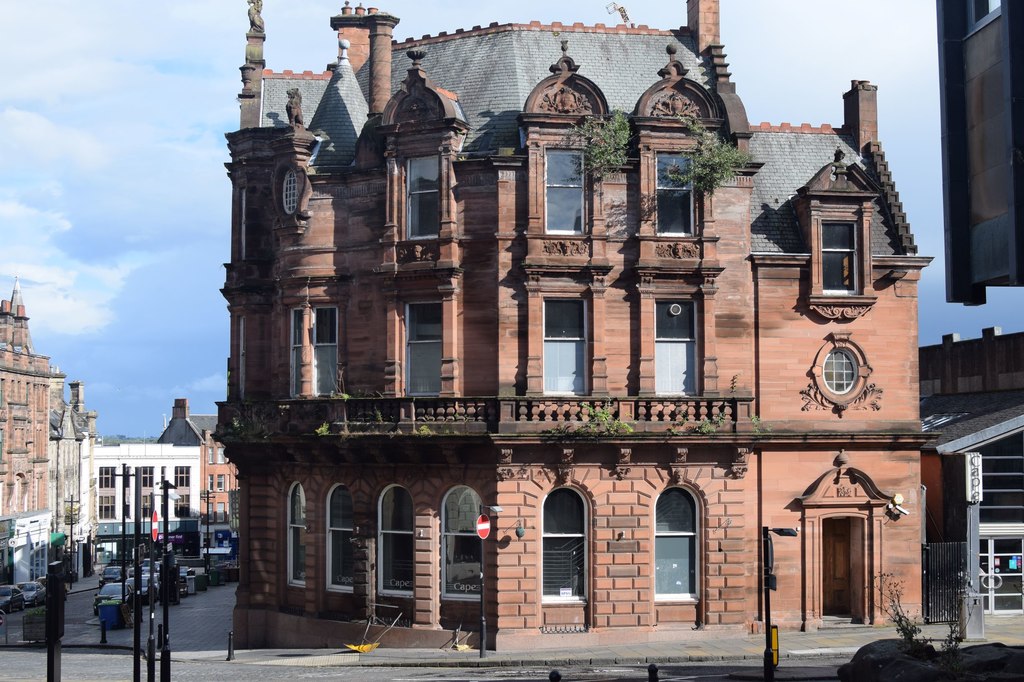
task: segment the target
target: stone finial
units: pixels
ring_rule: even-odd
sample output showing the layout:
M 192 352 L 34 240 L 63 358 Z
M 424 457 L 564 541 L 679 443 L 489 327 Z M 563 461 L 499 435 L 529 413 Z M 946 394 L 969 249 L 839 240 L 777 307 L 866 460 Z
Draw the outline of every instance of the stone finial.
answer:
M 419 49 L 415 49 L 407 51 L 407 56 L 412 60 L 413 64 L 412 63 L 413 68 L 419 68 L 423 59 L 424 59 L 426 54 L 425 50 Z
M 351 45 L 350 41 L 346 39 L 341 39 L 338 41 L 339 47 L 339 63 L 341 62 L 348 61 L 348 51 Z
M 249 7 L 248 16 L 250 23 L 250 32 L 257 33 L 265 33 L 264 21 L 261 15 L 263 3 L 263 0 L 248 0 Z
M 561 52 L 565 55 L 567 55 L 568 49 L 568 40 L 563 38 L 560 42 L 560 46 Z
M 668 44 L 666 47 L 666 52 L 668 55 L 671 62 L 677 52 L 677 47 L 673 44 Z
M 844 449 L 840 449 L 833 461 L 833 465 L 838 468 L 846 465 L 849 461 L 849 456 Z

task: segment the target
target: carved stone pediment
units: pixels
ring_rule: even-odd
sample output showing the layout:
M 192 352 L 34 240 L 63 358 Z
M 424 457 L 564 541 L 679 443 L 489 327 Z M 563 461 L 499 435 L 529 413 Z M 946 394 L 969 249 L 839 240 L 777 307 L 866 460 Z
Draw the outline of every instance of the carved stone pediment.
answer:
M 634 113 L 639 117 L 712 119 L 721 117 L 718 107 L 709 92 L 696 81 L 686 78 L 687 70 L 675 57 L 676 47 L 670 44 L 667 49 L 669 60 L 667 65 L 657 72 L 661 79 L 648 88 L 638 100 Z
M 404 264 L 418 262 L 433 262 L 439 260 L 439 245 L 435 242 L 411 242 L 397 245 L 396 257 L 399 264 Z
M 382 126 L 418 122 L 422 123 L 460 118 L 454 95 L 438 88 L 421 67 L 421 61 L 425 55 L 424 50 L 409 50 L 408 55 L 413 62 L 399 90 L 391 99 L 385 107 L 382 118 Z
M 607 101 L 600 89 L 593 82 L 577 73 L 580 68 L 568 54 L 568 41 L 563 39 L 561 48 L 563 53 L 562 57 L 549 68 L 553 75 L 539 82 L 528 97 L 523 111 L 528 114 L 546 114 L 574 116 L 604 115 L 609 112 Z
M 542 250 L 545 255 L 568 256 L 576 256 L 589 257 L 590 253 L 589 247 L 587 243 L 583 241 L 561 240 L 546 240 L 543 245 Z
M 655 245 L 655 255 L 659 258 L 684 259 L 700 259 L 700 246 L 695 242 L 688 242 L 671 242 L 659 243 Z
M 842 507 L 859 506 L 882 507 L 888 505 L 893 498 L 893 494 L 880 490 L 871 478 L 865 473 L 855 468 L 838 466 L 828 470 L 812 483 L 798 500 L 804 508 L 827 507 Z

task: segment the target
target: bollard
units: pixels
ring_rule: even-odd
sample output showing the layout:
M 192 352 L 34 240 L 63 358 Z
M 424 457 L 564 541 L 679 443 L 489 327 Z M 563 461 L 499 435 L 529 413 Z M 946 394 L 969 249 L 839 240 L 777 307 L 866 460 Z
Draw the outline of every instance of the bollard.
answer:
M 158 624 L 157 630 L 158 634 L 157 636 L 157 640 L 158 646 L 162 648 L 163 644 L 163 624 Z
M 549 682 L 560 682 L 561 678 L 560 674 L 557 670 L 553 670 L 549 675 Z
M 102 619 L 100 620 L 101 632 L 101 637 L 100 644 L 107 644 L 106 621 Z
M 234 661 L 234 652 L 233 631 L 229 631 L 228 644 L 228 650 L 227 661 Z
M 648 682 L 659 682 L 659 674 L 657 665 L 652 663 L 648 667 Z

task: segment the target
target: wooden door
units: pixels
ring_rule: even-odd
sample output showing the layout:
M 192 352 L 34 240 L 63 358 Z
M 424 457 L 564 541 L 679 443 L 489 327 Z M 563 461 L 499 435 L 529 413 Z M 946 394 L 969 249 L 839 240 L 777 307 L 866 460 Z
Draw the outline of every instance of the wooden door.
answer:
M 822 564 L 823 606 L 822 615 L 832 615 L 847 616 L 851 615 L 850 527 L 849 519 L 845 518 L 823 520 L 823 560 Z

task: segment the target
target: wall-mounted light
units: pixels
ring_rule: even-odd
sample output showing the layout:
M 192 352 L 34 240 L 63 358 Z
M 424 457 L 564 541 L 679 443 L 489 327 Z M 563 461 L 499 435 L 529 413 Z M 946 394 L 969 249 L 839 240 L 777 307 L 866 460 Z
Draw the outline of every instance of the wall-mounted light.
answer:
M 515 533 L 517 538 L 522 539 L 526 533 L 526 529 L 522 525 L 516 526 Z

